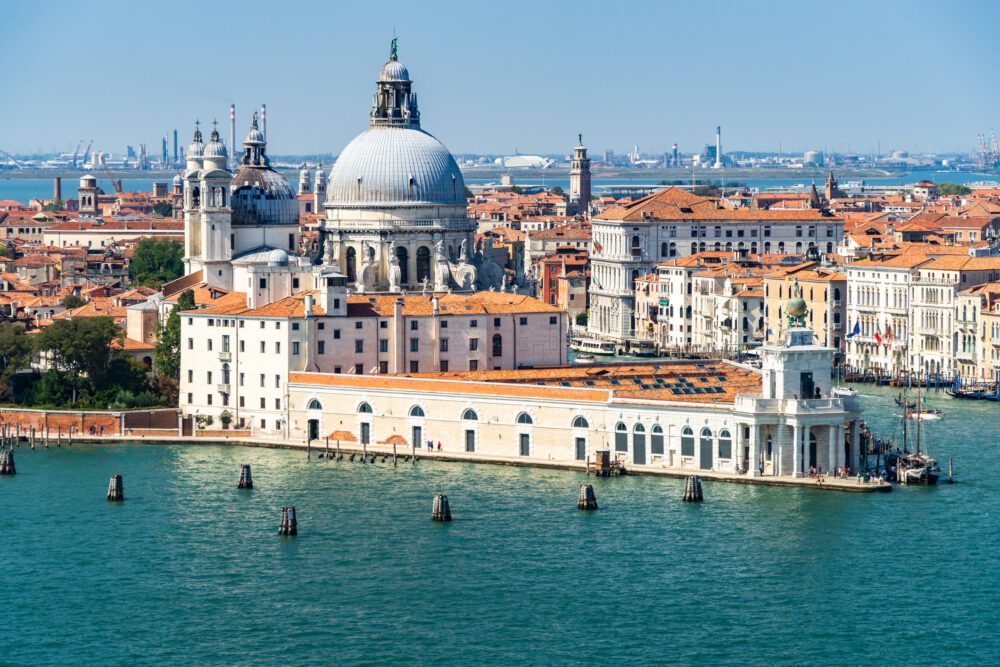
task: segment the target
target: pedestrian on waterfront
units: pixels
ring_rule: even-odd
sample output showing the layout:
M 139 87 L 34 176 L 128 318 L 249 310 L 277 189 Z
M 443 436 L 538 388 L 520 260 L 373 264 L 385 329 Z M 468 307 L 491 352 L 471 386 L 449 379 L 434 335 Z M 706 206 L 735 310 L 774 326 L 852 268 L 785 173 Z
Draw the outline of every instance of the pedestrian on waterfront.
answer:
M 103 436 L 104 426 L 102 425 L 101 424 L 99 433 L 102 437 Z
M 441 443 L 439 440 L 437 443 L 437 451 L 441 452 Z

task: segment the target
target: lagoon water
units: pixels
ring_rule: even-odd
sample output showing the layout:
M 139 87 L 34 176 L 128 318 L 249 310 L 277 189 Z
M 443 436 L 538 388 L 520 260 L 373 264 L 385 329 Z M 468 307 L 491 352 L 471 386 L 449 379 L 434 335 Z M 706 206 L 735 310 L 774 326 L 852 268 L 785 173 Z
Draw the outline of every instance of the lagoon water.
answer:
M 574 502 L 583 474 L 497 466 L 437 463 L 367 465 L 308 460 L 303 452 L 222 446 L 94 445 L 16 451 L 17 476 L 0 478 L 1 664 L 291 664 L 753 664 L 993 664 L 998 654 L 997 568 L 1000 447 L 996 424 L 1000 405 L 953 401 L 933 393 L 927 404 L 947 410 L 944 419 L 926 426 L 936 456 L 954 456 L 959 483 L 932 488 L 897 488 L 890 494 L 851 494 L 707 483 L 702 505 L 680 502 L 682 481 L 646 477 L 594 480 L 600 511 L 579 513 Z M 893 390 L 861 386 L 868 420 L 881 435 L 892 435 Z M 277 537 L 280 508 L 290 503 L 299 509 L 299 537 Z M 433 493 L 448 492 L 455 521 L 440 525 L 429 520 Z M 104 499 L 109 476 L 123 473 L 126 501 L 111 504 Z M 235 489 L 241 463 L 252 463 L 255 490 Z

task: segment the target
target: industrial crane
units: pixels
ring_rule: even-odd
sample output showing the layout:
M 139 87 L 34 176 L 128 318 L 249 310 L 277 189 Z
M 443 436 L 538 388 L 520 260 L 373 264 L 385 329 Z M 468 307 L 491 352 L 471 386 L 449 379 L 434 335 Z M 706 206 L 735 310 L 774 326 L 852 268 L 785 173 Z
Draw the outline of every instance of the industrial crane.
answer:
M 77 145 L 74 151 L 71 161 L 71 165 L 74 170 L 77 166 L 77 161 L 80 150 L 83 144 L 83 140 L 80 140 Z
M 90 157 L 91 149 L 94 140 L 90 140 L 84 153 L 83 159 L 83 163 L 86 164 Z
M 0 150 L 0 155 L 2 155 L 9 159 L 19 170 L 24 168 L 12 155 L 1 149 Z
M 121 181 L 114 179 L 106 163 L 103 153 L 100 156 L 100 163 L 108 178 L 110 180 L 116 195 L 121 195 L 122 193 Z

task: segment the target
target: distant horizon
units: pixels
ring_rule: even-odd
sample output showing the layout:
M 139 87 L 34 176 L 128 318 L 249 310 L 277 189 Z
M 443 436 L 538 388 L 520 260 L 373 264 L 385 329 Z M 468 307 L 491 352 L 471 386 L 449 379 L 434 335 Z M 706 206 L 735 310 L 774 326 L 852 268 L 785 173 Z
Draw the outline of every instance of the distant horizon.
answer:
M 710 13 L 692 5 L 639 2 L 609 18 L 604 3 L 507 3 L 501 8 L 492 5 L 383 3 L 376 7 L 330 5 L 312 0 L 284 9 L 265 3 L 221 1 L 210 6 L 179 0 L 164 14 L 158 6 L 110 0 L 69 4 L 45 0 L 4 7 L 7 47 L 16 63 L 5 70 L 5 87 L 26 103 L 8 105 L 0 113 L 2 150 L 20 155 L 72 151 L 81 139 L 94 140 L 94 149 L 116 154 L 144 142 L 150 155 L 159 155 L 161 137 L 177 129 L 180 146 L 189 143 L 196 120 L 219 120 L 228 136 L 229 103 L 237 105 L 237 143 L 245 132 L 253 109 L 268 104 L 269 152 L 278 155 L 336 154 L 366 126 L 375 80 L 394 34 L 419 96 L 423 127 L 457 154 L 568 154 L 580 131 L 595 156 L 607 149 L 662 154 L 676 141 L 683 153 L 697 152 L 714 140 L 715 125 L 723 126 L 723 151 L 799 154 L 807 150 L 868 154 L 905 150 L 912 153 L 973 153 L 977 135 L 995 128 L 1000 91 L 989 85 L 999 57 L 990 30 L 1000 17 L 1000 6 L 972 1 L 957 6 L 841 1 L 835 7 L 763 0 L 749 13 L 743 3 L 722 0 Z M 260 17 L 261 24 L 244 37 L 239 26 Z

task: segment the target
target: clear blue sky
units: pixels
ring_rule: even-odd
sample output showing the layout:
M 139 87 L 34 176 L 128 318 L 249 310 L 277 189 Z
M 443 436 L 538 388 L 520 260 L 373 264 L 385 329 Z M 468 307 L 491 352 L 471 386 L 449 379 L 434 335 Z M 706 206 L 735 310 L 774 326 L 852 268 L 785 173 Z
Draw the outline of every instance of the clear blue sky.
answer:
M 375 76 L 387 56 L 394 27 L 399 38 L 400 58 L 408 67 L 419 95 L 424 127 L 456 152 L 558 152 L 571 148 L 579 131 L 593 151 L 665 150 L 676 140 L 685 152 L 702 147 L 721 123 L 726 149 L 799 150 L 803 148 L 873 150 L 879 140 L 883 149 L 970 150 L 978 133 L 1000 125 L 1000 45 L 994 33 L 1000 21 L 1000 3 L 923 1 L 713 2 L 504 1 L 500 2 L 351 2 L 289 1 L 53 2 L 34 0 L 0 5 L 4 65 L 0 69 L 0 147 L 9 151 L 70 150 L 80 138 L 96 139 L 95 147 L 119 154 L 127 143 L 145 142 L 156 155 L 162 134 L 177 127 L 188 142 L 194 119 L 227 121 L 229 102 L 237 103 L 239 135 L 245 131 L 250 109 L 266 101 L 272 153 L 336 152 L 366 125 Z

